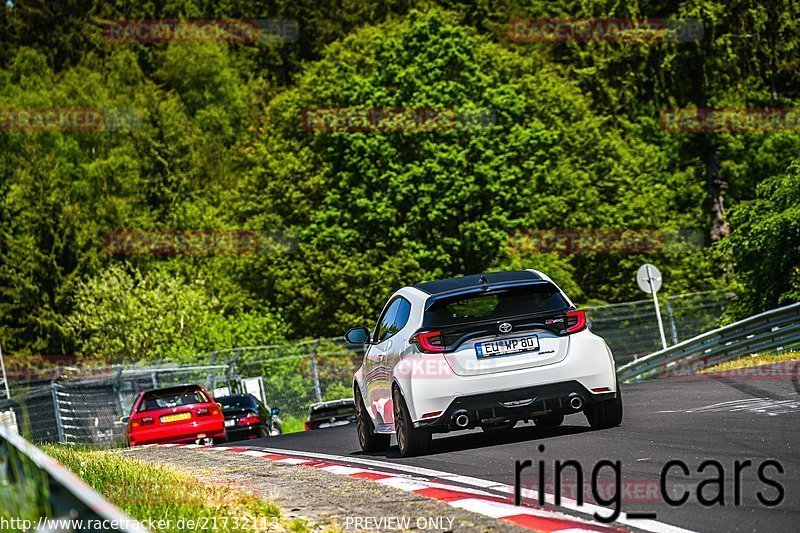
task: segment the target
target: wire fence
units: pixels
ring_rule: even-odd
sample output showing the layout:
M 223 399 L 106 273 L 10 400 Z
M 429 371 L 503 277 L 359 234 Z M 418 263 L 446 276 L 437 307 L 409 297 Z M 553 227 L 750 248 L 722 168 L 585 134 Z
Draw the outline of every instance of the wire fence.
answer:
M 352 396 L 352 376 L 362 359 L 362 348 L 348 345 L 341 339 L 318 339 L 280 345 L 233 348 L 195 355 L 191 361 L 165 361 L 143 365 L 119 365 L 82 368 L 60 367 L 53 374 L 40 375 L 28 380 L 24 389 L 16 387 L 11 399 L 0 400 L 0 412 L 13 411 L 22 432 L 33 442 L 56 441 L 68 443 L 84 443 L 109 446 L 124 443 L 124 426 L 118 419 L 128 414 L 138 393 L 149 389 L 188 383 L 199 383 L 217 396 L 250 391 L 248 385 L 257 380 L 259 393 L 270 406 L 279 408 L 283 415 L 304 417 L 311 403 Z M 592 307 L 587 310 L 592 330 L 606 339 L 619 365 L 662 348 L 652 299 L 634 302 Z M 668 343 L 674 344 L 718 326 L 720 315 L 735 296 L 728 292 L 706 292 L 661 298 L 662 310 Z
M 595 333 L 605 339 L 611 349 L 618 366 L 629 362 L 637 358 L 662 349 L 661 339 L 653 299 L 586 308 L 590 329 Z M 735 293 L 728 291 L 711 291 L 660 297 L 659 303 L 667 345 L 673 345 L 719 326 L 720 318 L 727 307 L 735 298 Z

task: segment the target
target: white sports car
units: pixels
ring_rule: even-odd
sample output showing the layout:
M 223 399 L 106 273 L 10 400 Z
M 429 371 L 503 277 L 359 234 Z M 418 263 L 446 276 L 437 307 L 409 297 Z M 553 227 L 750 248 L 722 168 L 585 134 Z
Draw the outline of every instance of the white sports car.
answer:
M 564 415 L 583 412 L 594 430 L 620 425 L 622 418 L 622 405 L 612 354 L 604 340 L 587 330 L 586 317 L 547 276 L 538 271 L 530 270 L 482 274 L 431 282 L 403 288 L 394 293 L 383 310 L 373 332 L 363 327 L 350 329 L 345 336 L 347 342 L 365 345 L 364 361 L 353 378 L 358 438 L 364 452 L 388 449 L 391 433 L 395 433 L 402 456 L 429 452 L 433 433 L 480 427 L 485 431 L 510 429 L 520 420 L 532 420 L 538 426 L 557 426 L 563 422 Z

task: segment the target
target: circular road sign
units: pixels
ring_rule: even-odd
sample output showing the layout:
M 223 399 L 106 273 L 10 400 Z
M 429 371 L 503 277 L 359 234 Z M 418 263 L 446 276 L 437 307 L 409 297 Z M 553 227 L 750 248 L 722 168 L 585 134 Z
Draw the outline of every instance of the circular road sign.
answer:
M 636 278 L 639 288 L 646 293 L 658 292 L 662 285 L 662 276 L 659 270 L 653 265 L 648 263 L 641 266 L 638 271 Z

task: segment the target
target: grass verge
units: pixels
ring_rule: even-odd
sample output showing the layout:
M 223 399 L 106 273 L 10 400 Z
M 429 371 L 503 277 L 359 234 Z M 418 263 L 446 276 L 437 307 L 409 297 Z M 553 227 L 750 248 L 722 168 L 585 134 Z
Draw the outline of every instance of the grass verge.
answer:
M 306 418 L 304 417 L 292 415 L 287 415 L 282 418 L 282 424 L 281 428 L 283 434 L 301 432 L 305 430 L 305 424 Z
M 744 356 L 733 360 L 724 362 L 699 371 L 700 374 L 729 371 L 748 368 L 758 366 L 798 360 L 800 360 L 800 351 L 790 351 L 770 354 L 756 354 L 748 356 Z
M 213 531 L 308 531 L 305 521 L 295 519 L 290 521 L 281 520 L 279 508 L 254 494 L 242 491 L 228 485 L 207 483 L 177 470 L 108 452 L 57 445 L 46 445 L 42 447 L 45 452 L 71 470 L 132 518 L 139 521 L 162 520 L 167 527 L 152 527 L 152 531 L 176 532 L 185 531 L 190 520 L 197 524 L 207 524 Z

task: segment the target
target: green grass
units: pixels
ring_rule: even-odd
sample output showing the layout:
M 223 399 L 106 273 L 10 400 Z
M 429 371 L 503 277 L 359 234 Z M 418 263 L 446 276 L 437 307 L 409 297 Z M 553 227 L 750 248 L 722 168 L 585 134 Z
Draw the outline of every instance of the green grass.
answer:
M 208 483 L 168 467 L 154 464 L 115 453 L 57 445 L 45 445 L 43 450 L 71 470 L 135 520 L 162 519 L 171 523 L 171 527 L 153 531 L 184 531 L 187 527 L 179 528 L 179 521 L 202 520 L 210 524 L 215 520 L 219 531 L 245 531 L 262 530 L 278 530 L 307 531 L 307 526 L 303 520 L 282 521 L 278 507 L 261 499 L 257 496 L 226 485 Z
M 40 516 L 50 514 L 49 495 L 47 485 L 47 476 L 23 455 L 18 453 L 15 448 L 8 446 L 6 462 L 0 462 L 0 519 L 4 519 L 8 525 L 13 519 L 30 521 L 34 525 Z M 2 531 L 22 531 L 23 527 L 17 527 L 20 522 L 15 522 Z
M 702 374 L 706 373 L 719 372 L 748 368 L 757 366 L 797 360 L 800 360 L 800 351 L 790 351 L 770 354 L 756 354 L 749 356 L 745 356 L 729 361 L 724 362 L 708 368 L 698 371 Z
M 282 418 L 282 433 L 285 434 L 292 433 L 301 432 L 305 430 L 305 422 L 308 418 L 304 416 L 287 415 Z

